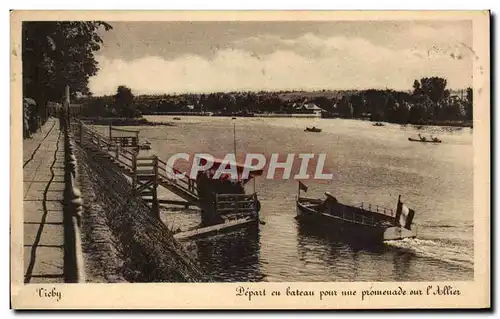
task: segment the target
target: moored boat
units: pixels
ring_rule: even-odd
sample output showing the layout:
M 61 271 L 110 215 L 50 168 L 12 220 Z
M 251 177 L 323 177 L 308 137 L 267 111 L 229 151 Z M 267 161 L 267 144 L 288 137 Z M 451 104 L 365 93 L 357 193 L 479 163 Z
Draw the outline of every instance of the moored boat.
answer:
M 362 204 L 358 206 L 351 206 L 339 203 L 331 194 L 325 192 L 326 200 L 302 197 L 298 197 L 296 202 L 297 208 L 297 219 L 301 222 L 318 226 L 325 227 L 334 231 L 338 231 L 341 236 L 357 237 L 367 239 L 371 242 L 381 242 L 391 240 L 397 240 L 416 237 L 416 227 L 413 222 L 415 212 L 400 201 L 399 196 L 396 211 L 378 206 Z
M 258 225 L 260 222 L 259 214 L 261 207 L 257 195 L 254 182 L 252 193 L 246 194 L 244 186 L 251 180 L 255 180 L 256 177 L 262 175 L 263 170 L 252 170 L 245 178 L 242 171 L 252 169 L 244 164 L 236 163 L 230 163 L 231 166 L 235 167 L 238 174 L 237 178 L 232 178 L 225 174 L 215 178 L 216 171 L 220 165 L 227 165 L 227 163 L 220 159 L 208 159 L 201 157 L 197 160 L 200 165 L 210 164 L 210 169 L 199 172 L 196 181 L 197 189 L 197 193 L 200 199 L 202 211 L 202 223 L 204 227 L 209 226 L 220 225 L 221 229 L 236 226 Z

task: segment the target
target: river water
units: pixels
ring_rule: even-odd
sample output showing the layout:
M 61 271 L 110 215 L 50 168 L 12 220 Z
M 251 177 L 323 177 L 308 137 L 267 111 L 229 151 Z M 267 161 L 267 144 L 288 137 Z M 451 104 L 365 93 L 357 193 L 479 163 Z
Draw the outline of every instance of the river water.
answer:
M 331 192 L 340 202 L 348 204 L 369 203 L 396 209 L 398 194 L 408 206 L 416 211 L 415 219 L 418 229 L 417 238 L 390 242 L 372 247 L 360 246 L 352 242 L 344 242 L 333 234 L 321 234 L 298 224 L 296 220 L 295 198 L 297 194 L 297 182 L 293 180 L 269 180 L 260 176 L 256 181 L 256 188 L 262 205 L 261 218 L 265 221 L 257 235 L 249 235 L 244 231 L 188 242 L 185 247 L 215 281 L 408 281 L 473 280 L 473 155 L 472 130 L 468 128 L 415 127 L 390 124 L 378 128 L 366 121 L 334 119 L 279 118 L 248 118 L 184 117 L 178 122 L 167 116 L 150 116 L 148 120 L 170 122 L 173 126 L 141 127 L 140 137 L 150 140 L 153 152 L 165 161 L 174 153 L 188 153 L 205 152 L 221 158 L 233 149 L 233 123 L 236 123 L 236 147 L 239 160 L 248 152 L 262 153 L 268 156 L 273 153 L 326 153 L 325 170 L 334 175 L 331 181 L 305 181 L 308 187 L 307 196 L 323 198 L 325 190 Z M 196 225 L 200 219 L 196 209 L 169 208 L 162 211 L 162 219 L 169 227 L 185 229 Z M 416 137 L 418 133 L 438 135 L 444 143 L 434 144 L 408 142 L 408 137 Z M 304 133 L 305 126 L 322 127 L 322 133 Z M 159 194 L 164 198 L 176 198 L 171 194 L 164 190 Z

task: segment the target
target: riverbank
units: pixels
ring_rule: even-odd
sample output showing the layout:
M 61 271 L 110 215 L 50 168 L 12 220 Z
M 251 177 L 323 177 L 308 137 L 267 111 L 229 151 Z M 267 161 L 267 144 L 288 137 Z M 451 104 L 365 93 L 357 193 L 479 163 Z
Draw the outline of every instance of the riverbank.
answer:
M 204 112 L 154 112 L 152 113 L 142 114 L 145 116 L 181 116 L 179 115 L 190 117 L 196 116 L 211 117 L 230 117 L 241 118 L 245 117 L 256 118 L 311 118 L 334 119 L 352 119 L 350 118 L 344 118 L 337 116 L 334 117 L 324 116 L 319 113 L 260 113 L 238 114 L 216 114 Z M 394 124 L 418 126 L 431 126 L 468 127 L 473 128 L 473 120 L 434 120 L 404 123 L 399 123 L 381 120 L 379 121 L 373 121 L 369 118 L 351 118 L 354 120 L 373 122 L 378 122 Z M 144 121 L 145 124 L 139 124 L 142 122 L 138 121 L 137 124 L 121 124 L 124 125 L 169 125 L 175 125 L 171 123 L 167 123 L 160 124 L 157 122 L 150 122 Z M 101 123 L 93 123 L 97 125 Z M 112 124 L 116 126 L 120 124 Z M 100 125 L 107 125 L 106 123 Z
M 239 118 L 239 117 L 262 118 L 311 118 L 334 119 L 343 119 L 340 117 L 324 117 L 319 114 L 311 114 L 307 113 L 299 114 L 269 113 L 253 113 L 250 115 L 243 115 L 237 114 L 233 115 L 223 114 L 213 114 L 209 112 L 157 112 L 153 114 L 142 114 L 145 116 L 181 116 L 179 115 L 190 117 L 215 117 L 219 118 L 232 117 Z M 88 124 L 97 125 L 130 126 L 175 126 L 175 123 L 162 121 L 164 122 L 150 121 L 143 117 L 139 118 L 122 118 L 100 117 L 83 117 L 82 120 Z M 427 121 L 423 121 L 412 123 L 397 123 L 385 121 L 372 121 L 368 118 L 352 118 L 355 120 L 373 122 L 378 122 L 403 125 L 404 126 L 409 125 L 417 127 L 431 126 L 473 128 L 473 120 L 445 120 L 439 121 L 435 120 Z
M 173 237 L 169 229 L 159 220 L 151 216 L 149 209 L 141 199 L 132 195 L 132 188 L 126 177 L 119 172 L 109 163 L 92 152 L 76 146 L 76 154 L 78 161 L 78 177 L 80 182 L 84 205 L 84 211 L 82 215 L 82 247 L 86 266 L 87 282 L 198 282 L 205 281 L 205 277 L 199 268 L 188 256 L 184 249 Z
M 174 123 L 164 122 L 151 122 L 144 118 L 122 118 L 100 117 L 83 117 L 79 118 L 86 123 L 94 125 L 102 125 L 125 126 L 174 126 Z
M 447 120 L 443 121 L 425 121 L 414 123 L 409 123 L 406 125 L 412 125 L 416 127 L 427 126 L 432 126 L 447 127 L 445 126 L 452 127 L 468 127 L 473 128 L 473 121 L 456 121 Z

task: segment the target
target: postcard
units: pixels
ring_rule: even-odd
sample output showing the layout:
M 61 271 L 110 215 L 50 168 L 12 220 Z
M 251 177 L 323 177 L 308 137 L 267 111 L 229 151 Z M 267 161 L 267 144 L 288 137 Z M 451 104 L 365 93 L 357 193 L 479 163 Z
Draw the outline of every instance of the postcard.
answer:
M 11 11 L 11 302 L 14 309 L 332 309 L 490 308 L 490 13 L 486 11 Z

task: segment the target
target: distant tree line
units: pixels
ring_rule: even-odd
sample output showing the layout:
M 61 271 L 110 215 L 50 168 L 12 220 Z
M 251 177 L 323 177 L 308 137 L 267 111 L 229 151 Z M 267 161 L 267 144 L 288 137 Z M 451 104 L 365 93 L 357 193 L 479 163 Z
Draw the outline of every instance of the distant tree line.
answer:
M 125 86 L 118 87 L 117 92 L 114 96 L 95 97 L 86 99 L 86 116 L 111 116 L 136 117 L 142 114 L 154 114 L 172 112 L 211 112 L 216 114 L 275 113 L 294 113 L 301 112 L 297 106 L 307 103 L 312 103 L 323 109 L 324 117 L 358 118 L 404 124 L 435 124 L 453 122 L 466 122 L 472 120 L 473 108 L 472 88 L 468 88 L 463 96 L 452 96 L 450 90 L 446 88 L 447 83 L 446 79 L 435 77 L 425 78 L 414 81 L 413 90 L 408 92 L 389 90 L 381 90 L 373 89 L 354 91 L 340 91 L 333 94 L 329 91 L 311 92 L 295 92 L 291 91 L 271 92 L 238 92 L 199 94 L 161 95 L 146 95 L 134 96 L 131 89 Z
M 473 109 L 473 97 L 471 88 L 466 89 L 464 96 L 451 96 L 450 90 L 446 89 L 447 80 L 437 77 L 414 80 L 413 92 L 406 92 L 390 90 L 380 90 L 370 89 L 343 96 L 332 103 L 326 99 L 321 97 L 315 100 L 320 107 L 337 116 L 347 118 L 368 118 L 373 121 L 383 121 L 402 124 L 426 124 L 465 121 L 472 121 Z

